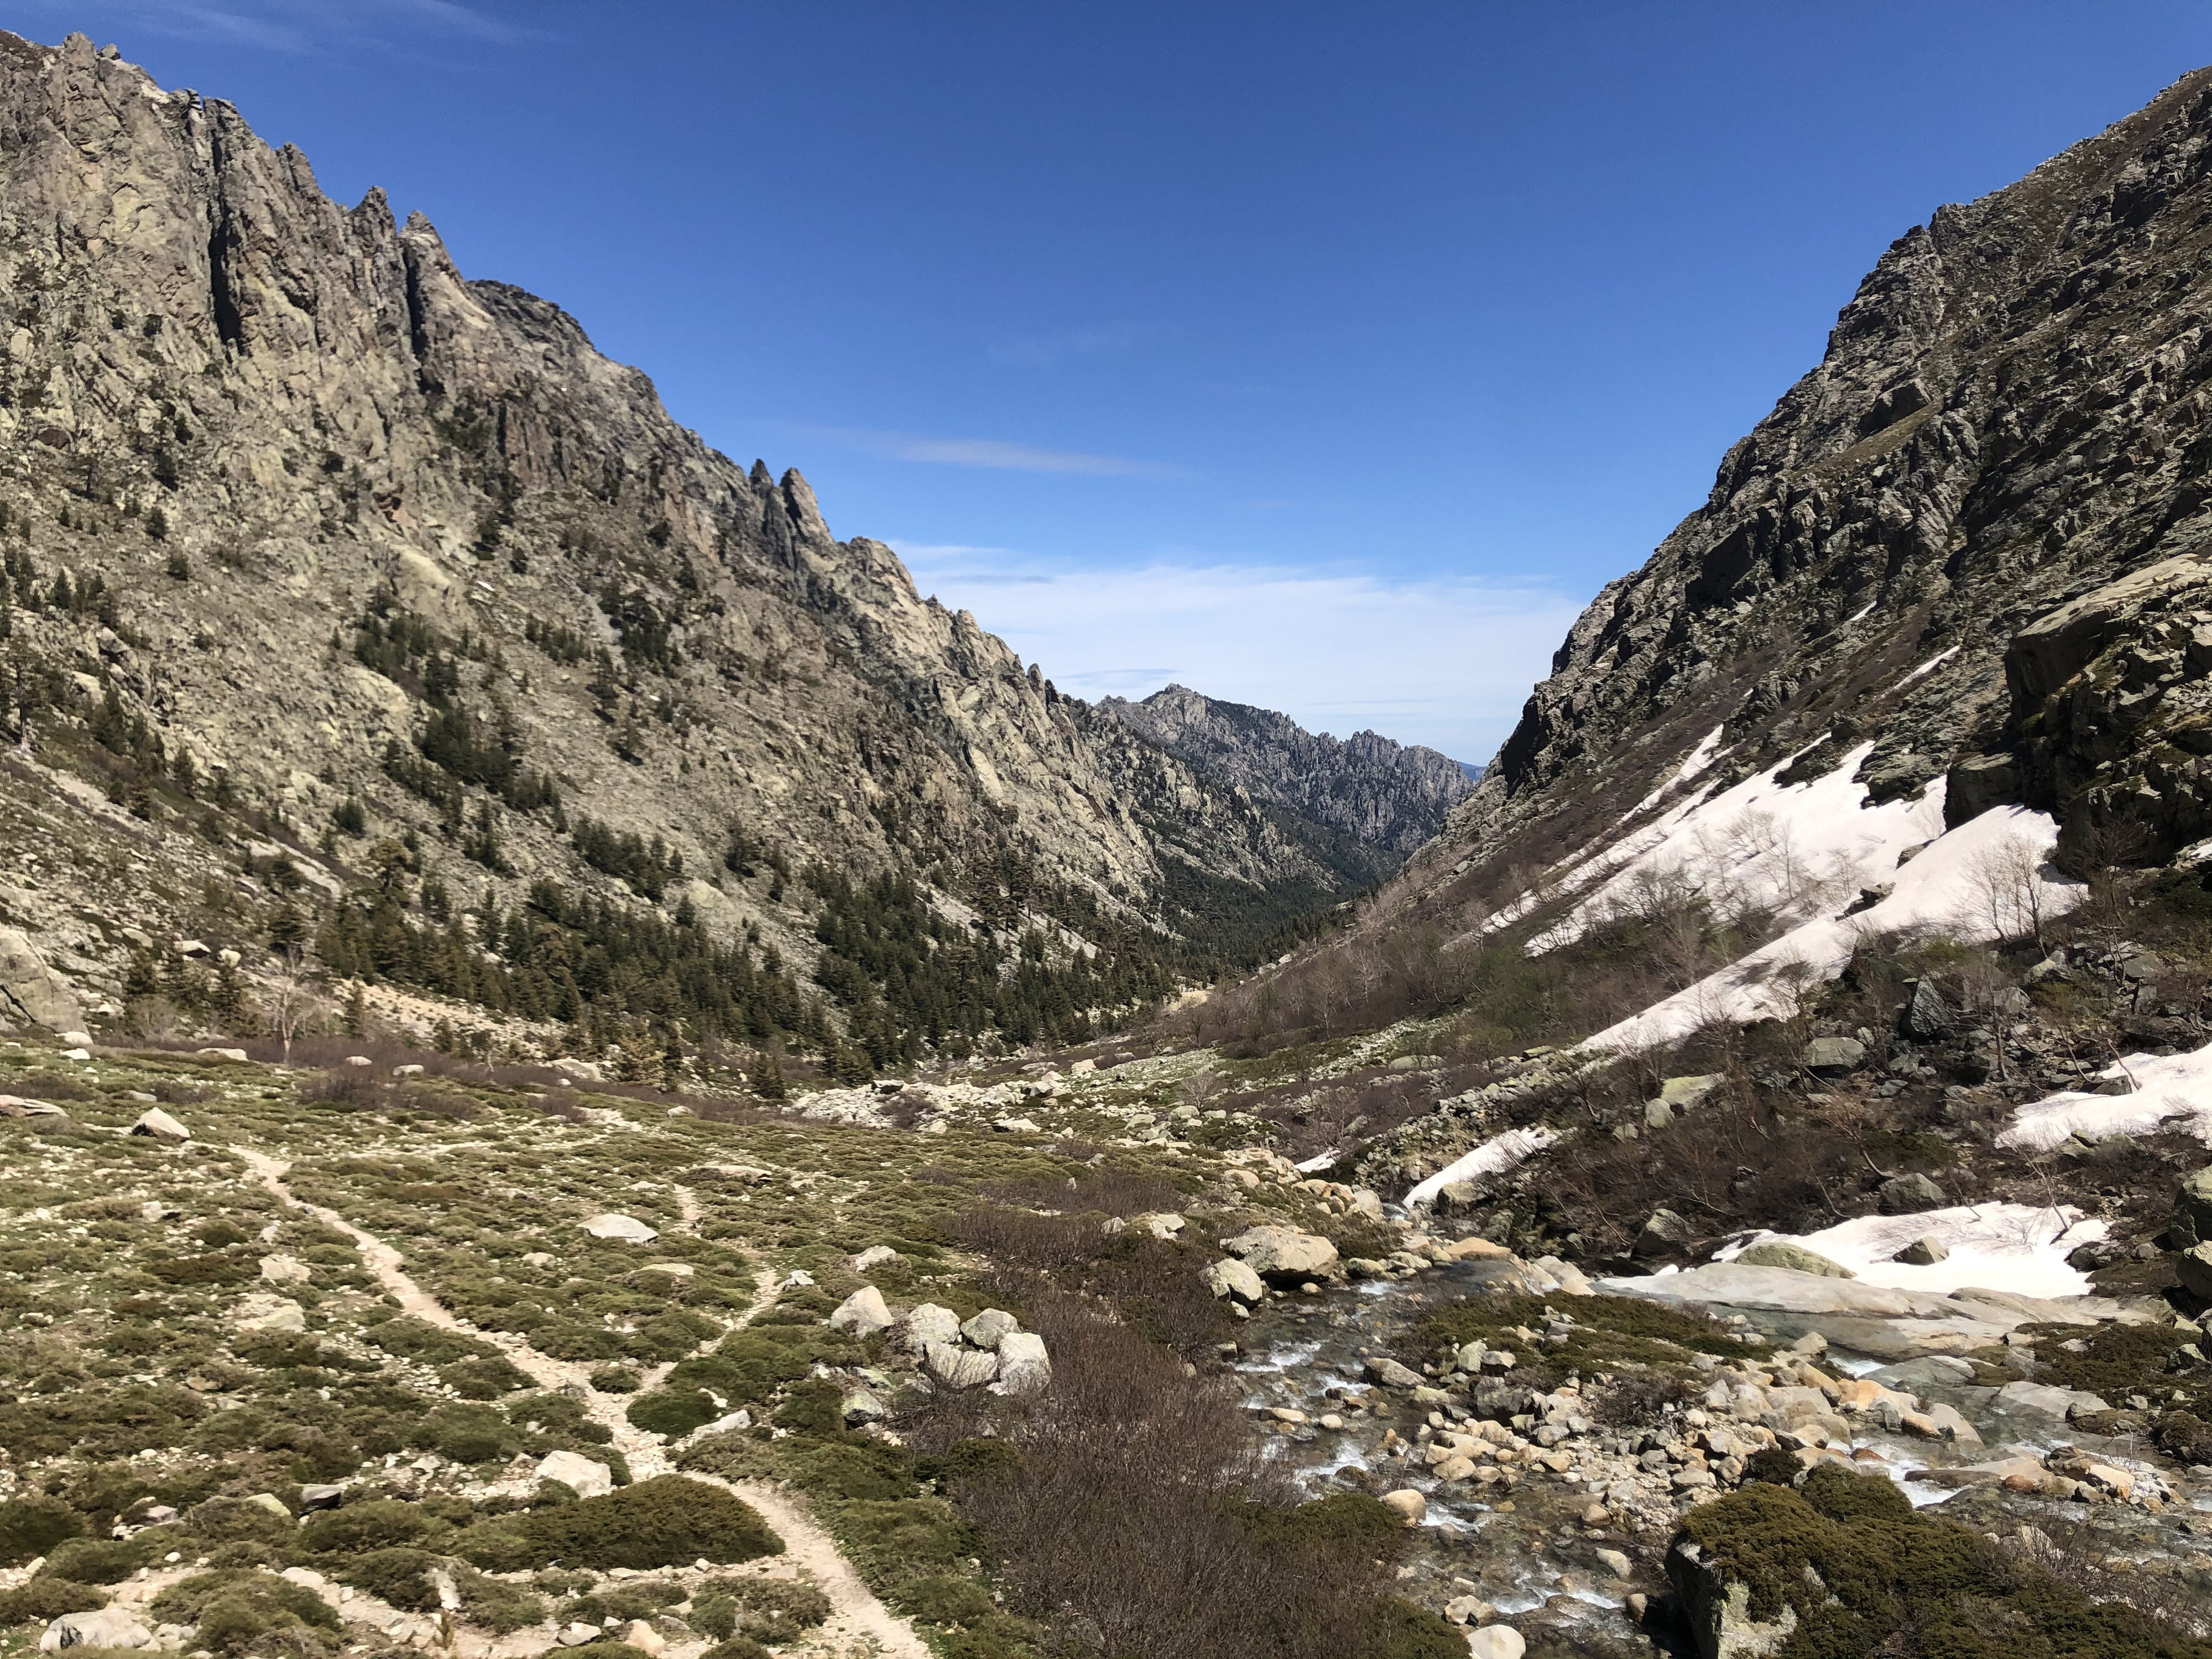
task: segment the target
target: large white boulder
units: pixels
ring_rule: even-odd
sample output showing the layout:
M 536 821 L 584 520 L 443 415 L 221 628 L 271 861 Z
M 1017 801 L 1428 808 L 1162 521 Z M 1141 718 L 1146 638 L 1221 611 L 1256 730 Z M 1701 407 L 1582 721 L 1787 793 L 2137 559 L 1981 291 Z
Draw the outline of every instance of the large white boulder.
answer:
M 190 1131 L 171 1115 L 157 1107 L 143 1113 L 132 1126 L 131 1132 L 133 1135 L 150 1137 L 176 1143 L 188 1141 L 191 1138 Z
M 961 1325 L 960 1333 L 963 1340 L 976 1348 L 998 1351 L 1005 1336 L 1018 1330 L 1018 1322 L 1010 1314 L 1000 1309 L 986 1309 Z
M 147 1646 L 154 1638 L 151 1629 L 122 1607 L 112 1606 L 94 1610 L 65 1614 L 52 1622 L 40 1638 L 40 1650 L 50 1653 L 74 1647 L 138 1649 Z
M 1231 1257 L 1217 1261 L 1203 1270 L 1201 1277 L 1210 1292 L 1217 1298 L 1227 1297 L 1249 1305 L 1256 1304 L 1265 1298 L 1265 1285 L 1259 1275 L 1248 1262 Z
M 1002 1335 L 997 1346 L 1000 1384 L 1007 1394 L 1028 1393 L 1042 1388 L 1051 1380 L 1051 1366 L 1043 1337 L 1032 1333 L 1012 1331 Z
M 584 1231 L 592 1237 L 606 1240 L 637 1243 L 651 1243 L 659 1237 L 657 1231 L 637 1218 L 620 1213 L 604 1213 L 592 1218 L 584 1224 Z
M 568 1449 L 557 1449 L 544 1455 L 535 1468 L 538 1479 L 557 1481 L 570 1487 L 580 1498 L 605 1495 L 614 1490 L 610 1466 Z
M 924 1351 L 924 1365 L 933 1379 L 947 1387 L 959 1390 L 981 1386 L 998 1378 L 1000 1359 L 995 1353 L 940 1341 L 932 1341 Z
M 923 1304 L 912 1310 L 906 1316 L 904 1341 L 908 1350 L 916 1353 L 924 1353 L 931 1344 L 957 1344 L 960 1339 L 960 1321 L 953 1310 L 932 1304 Z
M 1263 1279 L 1299 1280 L 1333 1276 L 1337 1267 L 1338 1252 L 1334 1243 L 1322 1237 L 1272 1224 L 1255 1227 L 1222 1242 L 1224 1250 L 1240 1258 Z
M 864 1339 L 890 1326 L 896 1322 L 880 1291 L 872 1285 L 864 1285 L 850 1296 L 829 1316 L 828 1323 L 832 1328 Z

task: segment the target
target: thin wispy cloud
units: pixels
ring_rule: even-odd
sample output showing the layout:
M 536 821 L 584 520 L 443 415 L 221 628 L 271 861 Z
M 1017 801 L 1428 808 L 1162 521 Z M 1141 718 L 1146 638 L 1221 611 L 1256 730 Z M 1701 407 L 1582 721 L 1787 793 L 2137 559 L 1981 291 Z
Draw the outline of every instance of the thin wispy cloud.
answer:
M 1121 354 L 1133 346 L 1147 331 L 1136 324 L 1121 323 L 1073 329 L 1052 334 L 1007 337 L 994 343 L 986 349 L 991 361 L 1002 366 L 1036 368 L 1053 368 L 1076 359 Z
M 1366 571 L 1319 571 L 1256 563 L 1167 556 L 1117 567 L 1070 568 L 1000 548 L 894 543 L 922 589 L 954 609 L 966 608 L 1067 692 L 1094 700 L 1109 694 L 1139 698 L 1174 681 L 1219 698 L 1280 710 L 1309 728 L 1344 737 L 1364 727 L 1403 742 L 1424 743 L 1462 760 L 1487 761 L 1503 739 L 1580 604 L 1543 580 L 1395 580 Z
M 871 453 L 905 461 L 992 470 L 1098 476 L 1166 477 L 1186 476 L 1186 470 L 1172 465 L 1096 453 L 1054 449 L 1013 441 L 932 435 L 868 428 L 809 426 L 801 431 Z
M 331 49 L 391 45 L 407 36 L 470 39 L 497 44 L 518 44 L 543 37 L 539 31 L 514 25 L 485 10 L 447 0 L 243 0 L 230 5 L 202 4 L 196 0 L 124 0 L 114 9 L 125 14 L 130 29 L 166 38 L 204 40 L 296 55 L 314 54 Z M 52 16 L 58 27 L 75 27 L 78 8 L 52 0 L 32 0 L 37 9 Z

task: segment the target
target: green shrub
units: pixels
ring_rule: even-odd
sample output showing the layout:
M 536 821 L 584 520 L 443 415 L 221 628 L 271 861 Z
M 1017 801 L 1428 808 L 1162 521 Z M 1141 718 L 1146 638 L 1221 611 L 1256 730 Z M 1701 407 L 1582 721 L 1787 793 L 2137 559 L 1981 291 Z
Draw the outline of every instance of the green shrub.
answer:
M 1464 1659 L 1469 1649 L 1466 1634 L 1435 1613 L 1394 1596 L 1384 1595 L 1375 1598 L 1358 1659 Z
M 478 1404 L 454 1404 L 441 1407 L 425 1419 L 415 1433 L 414 1443 L 435 1451 L 458 1463 L 473 1465 L 503 1460 L 521 1450 L 522 1440 L 509 1419 L 494 1407 Z
M 627 1394 L 635 1391 L 642 1380 L 639 1372 L 633 1367 L 627 1365 L 609 1365 L 596 1369 L 586 1377 L 589 1386 L 600 1393 Z
M 975 1580 L 948 1575 L 930 1575 L 911 1580 L 898 1589 L 896 1599 L 899 1608 L 915 1620 L 935 1625 L 972 1624 L 998 1610 L 987 1590 Z
M 88 1584 L 41 1576 L 15 1589 L 0 1594 L 0 1626 L 49 1622 L 67 1613 L 94 1610 L 106 1605 L 108 1598 L 103 1592 Z
M 350 1553 L 416 1543 L 431 1527 L 432 1522 L 422 1505 L 395 1499 L 374 1499 L 314 1516 L 300 1531 L 300 1542 L 311 1552 Z
M 699 1315 L 679 1310 L 673 1310 L 642 1322 L 638 1328 L 654 1360 L 678 1361 L 711 1338 L 721 1334 L 723 1327 Z
M 182 1581 L 155 1599 L 149 1610 L 155 1620 L 198 1626 L 199 1646 L 226 1653 L 245 1653 L 269 1635 L 285 1631 L 337 1632 L 340 1626 L 337 1613 L 313 1591 L 272 1575 L 247 1571 L 218 1571 L 199 1574 Z
M 120 1582 L 154 1559 L 154 1552 L 137 1538 L 127 1540 L 77 1538 L 64 1540 L 49 1554 L 42 1575 L 85 1583 L 106 1584 Z
M 628 1407 L 624 1414 L 634 1426 L 676 1439 L 719 1419 L 723 1413 L 708 1395 L 699 1389 L 659 1389 L 635 1397 Z
M 740 1635 L 730 1638 L 707 1650 L 700 1659 L 776 1659 L 767 1648 L 750 1638 Z M 584 1650 L 569 1650 L 562 1659 L 569 1659 L 569 1656 Z
M 439 1368 L 440 1379 L 465 1398 L 472 1401 L 490 1401 L 531 1388 L 533 1380 L 503 1356 L 497 1355 L 486 1358 L 463 1360 Z
M 633 1581 L 626 1583 L 610 1583 L 580 1596 L 560 1611 L 561 1621 L 599 1624 L 611 1618 L 619 1622 L 650 1618 L 661 1609 L 685 1599 L 681 1587 L 662 1580 Z
M 392 1546 L 345 1560 L 330 1569 L 331 1577 L 386 1600 L 396 1607 L 410 1611 L 430 1611 L 439 1605 L 437 1592 L 428 1575 L 439 1564 L 439 1558 L 420 1548 Z
M 484 1343 L 408 1316 L 399 1316 L 374 1326 L 366 1334 L 369 1342 L 399 1358 L 435 1366 L 468 1359 L 499 1358 L 497 1350 Z
M 686 1624 L 697 1633 L 719 1640 L 729 1638 L 736 1630 L 738 1605 L 734 1598 L 726 1594 L 714 1594 L 695 1601 L 691 1612 L 684 1616 Z
M 272 1544 L 289 1540 L 295 1535 L 296 1523 L 292 1518 L 244 1499 L 218 1497 L 207 1500 L 187 1512 L 180 1523 L 198 1536 L 216 1542 L 258 1542 Z
M 617 1641 L 602 1639 L 587 1643 L 571 1648 L 556 1647 L 547 1651 L 544 1659 L 649 1659 L 642 1650 Z M 774 1659 L 763 1651 L 760 1659 Z
M 0 1564 L 11 1565 L 37 1556 L 50 1554 L 55 1545 L 83 1534 L 85 1523 L 76 1510 L 55 1498 L 33 1494 L 0 1504 Z
M 456 1552 L 481 1568 L 498 1571 L 560 1564 L 573 1567 L 652 1569 L 688 1564 L 698 1559 L 726 1565 L 782 1552 L 782 1543 L 750 1508 L 720 1489 L 680 1475 L 665 1475 L 579 1502 L 482 1523 L 464 1533 L 455 1542 Z
M 757 1579 L 735 1587 L 740 1605 L 738 1622 L 742 1632 L 764 1644 L 777 1644 L 789 1642 L 826 1620 L 833 1608 L 826 1595 L 814 1586 L 787 1580 Z

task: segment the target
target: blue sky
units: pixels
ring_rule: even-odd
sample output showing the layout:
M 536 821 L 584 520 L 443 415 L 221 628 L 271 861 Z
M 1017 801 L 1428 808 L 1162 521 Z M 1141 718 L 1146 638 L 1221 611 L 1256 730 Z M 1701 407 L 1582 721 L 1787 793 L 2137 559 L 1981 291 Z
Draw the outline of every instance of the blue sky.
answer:
M 1140 696 L 1171 678 L 1344 734 L 1362 726 L 1486 760 L 1577 609 L 1703 499 L 1719 456 L 1819 355 L 1833 316 L 1887 243 L 1941 204 L 1994 189 L 2212 58 L 2212 13 L 2196 2 L 1371 4 L 579 3 L 442 0 L 17 0 L 8 26 L 49 42 L 79 27 L 172 84 L 233 100 L 266 139 L 300 144 L 330 193 L 350 202 L 374 183 L 435 220 L 465 274 L 513 281 L 567 307 L 607 354 L 646 369 L 677 417 L 738 459 L 802 469 L 836 529 L 898 546 L 926 591 L 972 611 L 1070 691 Z

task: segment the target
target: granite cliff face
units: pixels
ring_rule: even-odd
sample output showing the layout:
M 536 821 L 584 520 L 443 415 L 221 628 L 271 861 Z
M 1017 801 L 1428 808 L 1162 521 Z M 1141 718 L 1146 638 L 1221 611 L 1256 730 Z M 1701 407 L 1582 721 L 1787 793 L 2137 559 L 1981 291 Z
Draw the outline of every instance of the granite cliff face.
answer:
M 1823 358 L 1722 461 L 1712 490 L 1639 570 L 1607 586 L 1573 628 L 1493 766 L 1421 865 L 1427 870 L 1472 857 L 1487 870 L 1545 862 L 1593 841 L 1718 729 L 1713 781 L 1741 777 L 1806 746 L 1805 774 L 1871 740 L 1856 775 L 1875 801 L 1914 794 L 1944 779 L 1950 823 L 2011 799 L 2057 814 L 2068 855 L 2155 861 L 2212 831 L 2212 681 L 2211 305 L 2203 276 L 2212 251 L 2212 71 L 2197 71 L 2127 118 L 1978 202 L 1943 207 L 1893 245 L 1842 313 Z
M 1168 753 L 1204 772 L 1370 846 L 1407 855 L 1429 839 L 1473 785 L 1460 764 L 1425 746 L 1402 746 L 1369 730 L 1345 740 L 1306 732 L 1284 714 L 1212 698 L 1174 684 L 1139 702 L 1109 696 L 1099 707 Z
M 0 486 L 9 586 L 3 721 L 18 755 L 3 783 L 18 835 L 0 846 L 12 915 L 82 980 L 112 983 L 124 944 L 73 917 L 98 866 L 107 906 L 155 935 L 206 925 L 184 900 L 252 842 L 334 896 L 362 877 L 368 849 L 397 841 L 411 869 L 499 899 L 543 876 L 611 890 L 639 885 L 625 837 L 665 847 L 645 885 L 669 877 L 712 925 L 812 953 L 812 927 L 783 902 L 783 875 L 815 863 L 917 874 L 953 914 L 1176 927 L 1194 880 L 1224 910 L 1314 908 L 1353 884 L 1244 795 L 1070 702 L 973 620 L 922 596 L 887 546 L 834 537 L 801 475 L 736 465 L 670 419 L 642 373 L 607 361 L 558 307 L 507 284 L 465 279 L 421 215 L 398 224 L 379 191 L 349 210 L 324 197 L 303 155 L 264 145 L 228 103 L 156 84 L 77 35 L 54 49 L 0 34 Z M 762 856 L 723 860 L 733 834 Z

